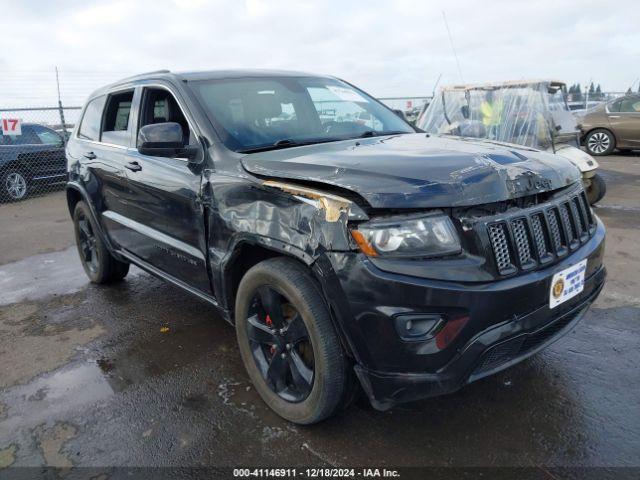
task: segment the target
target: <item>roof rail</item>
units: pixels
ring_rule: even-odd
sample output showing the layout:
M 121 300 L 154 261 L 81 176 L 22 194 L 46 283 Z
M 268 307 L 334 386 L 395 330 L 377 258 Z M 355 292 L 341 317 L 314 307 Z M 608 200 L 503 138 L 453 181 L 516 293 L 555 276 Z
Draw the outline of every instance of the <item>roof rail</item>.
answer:
M 160 69 L 162 70 L 158 70 L 146 72 L 127 77 L 124 78 L 118 81 L 118 83 L 131 80 L 142 77 L 155 74 L 168 73 L 170 73 L 170 70 L 166 69 Z

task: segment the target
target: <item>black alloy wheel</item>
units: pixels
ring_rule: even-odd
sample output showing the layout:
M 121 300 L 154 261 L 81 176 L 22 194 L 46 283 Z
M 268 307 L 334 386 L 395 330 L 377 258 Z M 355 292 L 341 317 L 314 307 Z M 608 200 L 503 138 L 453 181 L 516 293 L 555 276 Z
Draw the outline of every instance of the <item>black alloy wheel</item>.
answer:
M 276 257 L 259 262 L 248 270 L 241 279 L 236 294 L 234 315 L 239 351 L 248 374 L 257 392 L 265 403 L 278 415 L 294 423 L 308 425 L 324 420 L 352 401 L 357 388 L 350 363 L 346 357 L 321 289 L 314 279 L 311 271 L 303 264 L 290 258 Z
M 253 358 L 264 380 L 272 391 L 285 401 L 296 403 L 305 400 L 311 391 L 314 380 L 314 356 L 310 337 L 301 315 L 284 295 L 271 286 L 260 286 L 252 298 L 247 318 L 246 327 Z
M 99 266 L 99 254 L 97 246 L 97 240 L 89 220 L 83 212 L 80 212 L 77 219 L 78 225 L 79 250 L 81 257 L 81 259 L 91 273 L 97 273 Z
M 91 282 L 98 284 L 105 284 L 121 280 L 126 276 L 129 270 L 129 263 L 118 260 L 113 256 L 103 241 L 99 231 L 91 215 L 89 208 L 82 200 L 75 205 L 73 216 L 75 234 L 77 247 L 80 259 L 84 269 Z

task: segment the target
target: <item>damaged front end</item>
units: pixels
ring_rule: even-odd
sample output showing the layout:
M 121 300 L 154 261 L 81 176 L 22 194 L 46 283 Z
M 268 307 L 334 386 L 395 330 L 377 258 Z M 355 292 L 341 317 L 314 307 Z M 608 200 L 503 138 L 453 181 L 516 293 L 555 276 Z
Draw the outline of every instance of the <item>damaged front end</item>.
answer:
M 400 160 L 392 165 L 375 160 L 367 163 L 367 171 L 352 159 L 351 166 L 328 167 L 320 147 L 303 159 L 292 151 L 253 155 L 241 162 L 252 181 L 218 177 L 214 186 L 217 213 L 211 217 L 211 268 L 224 287 L 219 298 L 233 298 L 234 272 L 242 271 L 242 259 L 264 249 L 265 255 L 282 254 L 297 258 L 311 269 L 363 388 L 376 408 L 385 409 L 396 403 L 454 391 L 469 382 L 503 368 L 541 349 L 576 323 L 603 286 L 605 271 L 602 265 L 604 230 L 586 201 L 577 170 L 570 165 L 555 164 L 543 152 L 509 151 L 498 145 L 481 146 L 460 141 L 435 139 L 436 156 L 444 164 L 427 157 Z M 563 308 L 549 310 L 549 283 L 554 271 L 565 268 L 584 258 L 588 259 L 584 291 Z M 496 364 L 484 359 L 485 352 L 517 337 L 519 347 Z M 403 157 L 399 150 L 413 147 L 416 136 L 393 146 L 397 159 Z M 352 142 L 349 147 L 328 145 L 323 148 L 360 156 Z M 372 150 L 393 141 L 372 140 L 368 145 Z M 456 156 L 451 147 L 464 150 Z

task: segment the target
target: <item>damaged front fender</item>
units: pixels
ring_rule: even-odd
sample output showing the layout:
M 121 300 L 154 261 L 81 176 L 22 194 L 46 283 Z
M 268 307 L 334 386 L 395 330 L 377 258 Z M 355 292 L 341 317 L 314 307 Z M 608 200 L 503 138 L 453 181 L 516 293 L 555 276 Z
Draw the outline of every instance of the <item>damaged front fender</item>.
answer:
M 274 252 L 294 257 L 311 266 L 324 251 L 350 251 L 355 248 L 347 226 L 349 219 L 367 220 L 365 212 L 352 201 L 334 194 L 290 183 L 269 180 L 259 183 L 236 177 L 212 177 L 209 181 L 212 194 L 211 210 L 208 214 L 209 254 L 215 293 L 217 298 L 230 298 L 225 291 L 225 279 L 229 278 L 240 249 L 248 244 L 256 245 Z

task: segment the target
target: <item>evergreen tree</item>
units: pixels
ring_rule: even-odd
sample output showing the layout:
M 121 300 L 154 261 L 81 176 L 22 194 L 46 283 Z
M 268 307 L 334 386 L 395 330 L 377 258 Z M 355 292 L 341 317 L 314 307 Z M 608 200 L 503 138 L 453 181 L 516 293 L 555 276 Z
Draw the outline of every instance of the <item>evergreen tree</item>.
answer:
M 577 101 L 582 101 L 582 94 L 580 84 L 577 84 L 576 87 L 574 100 Z
M 600 100 L 604 97 L 603 96 L 600 83 L 598 84 L 595 91 L 595 95 L 594 96 L 596 100 Z
M 591 81 L 588 92 L 590 97 L 594 95 L 595 91 L 594 85 Z

